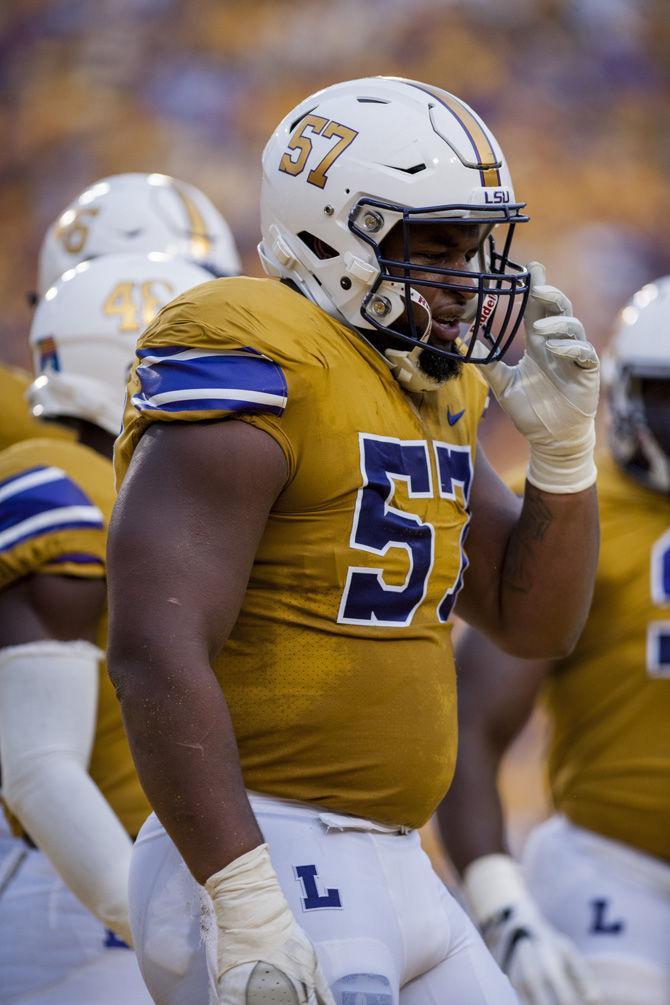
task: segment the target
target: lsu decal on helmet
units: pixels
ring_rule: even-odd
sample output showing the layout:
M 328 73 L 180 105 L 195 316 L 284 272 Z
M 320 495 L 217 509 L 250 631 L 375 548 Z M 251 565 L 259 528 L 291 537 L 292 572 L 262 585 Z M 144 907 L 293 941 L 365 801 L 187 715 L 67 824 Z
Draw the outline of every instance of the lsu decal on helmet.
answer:
M 621 311 L 618 323 L 603 359 L 603 373 L 609 403 L 609 443 L 615 459 L 635 478 L 657 491 L 670 493 L 670 275 L 642 287 Z
M 161 252 L 182 257 L 194 262 L 217 276 L 240 274 L 241 264 L 232 234 L 225 220 L 206 195 L 194 186 L 162 174 L 127 173 L 103 178 L 90 186 L 74 199 L 47 231 L 40 251 L 38 267 L 39 297 L 67 270 L 86 260 L 109 254 Z
M 110 255 L 84 262 L 69 270 L 46 292 L 36 309 L 29 337 L 36 377 L 26 393 L 35 418 L 69 417 L 87 420 L 116 435 L 121 425 L 125 387 L 138 336 L 163 305 L 187 290 L 213 278 L 208 271 L 184 259 L 153 252 L 148 255 Z
M 515 224 L 528 221 L 516 199 L 503 153 L 485 124 L 469 106 L 448 92 L 409 80 L 377 76 L 332 85 L 304 100 L 280 124 L 264 149 L 259 253 L 266 273 L 288 279 L 321 308 L 374 341 L 375 330 L 417 347 L 427 340 L 432 318 L 424 294 L 428 286 L 470 296 L 458 349 L 454 343 L 424 348 L 441 356 L 485 363 L 501 357 L 518 329 L 530 286 L 527 270 L 508 258 Z M 413 264 L 409 273 L 410 226 L 419 224 L 444 228 L 445 224 L 478 226 L 478 251 L 466 271 Z M 385 258 L 381 244 L 395 226 L 403 228 L 403 258 Z M 492 229 L 504 224 L 506 233 L 501 252 L 496 249 Z M 477 337 L 484 339 L 485 351 L 471 358 Z

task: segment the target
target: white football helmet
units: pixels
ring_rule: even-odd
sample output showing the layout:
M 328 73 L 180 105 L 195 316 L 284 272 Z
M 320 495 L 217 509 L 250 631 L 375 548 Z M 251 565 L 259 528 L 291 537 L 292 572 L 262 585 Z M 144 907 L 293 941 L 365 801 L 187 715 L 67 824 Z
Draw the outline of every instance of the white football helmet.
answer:
M 186 258 L 207 269 L 215 276 L 240 274 L 241 264 L 232 234 L 225 220 L 206 195 L 194 186 L 162 174 L 127 173 L 104 178 L 91 185 L 74 199 L 48 229 L 40 250 L 38 268 L 39 297 L 66 271 L 82 261 L 108 254 L 161 252 Z
M 657 491 L 670 492 L 670 458 L 667 445 L 670 441 L 670 429 L 663 445 L 651 427 L 648 405 L 645 401 L 644 386 L 647 382 L 664 380 L 670 391 L 670 275 L 646 285 L 635 294 L 621 312 L 617 326 L 603 358 L 603 378 L 608 393 L 610 446 L 615 459 L 634 477 Z M 670 423 L 670 394 L 666 420 Z
M 46 293 L 36 308 L 29 337 L 36 377 L 26 393 L 33 413 L 36 418 L 70 417 L 88 420 L 116 436 L 121 424 L 125 388 L 138 336 L 162 306 L 186 290 L 212 279 L 211 273 L 184 259 L 153 252 L 148 255 L 111 255 L 81 263 L 66 272 Z
M 376 329 L 416 345 L 426 339 L 431 315 L 418 287 L 433 286 L 471 292 L 473 275 L 477 280 L 467 325 L 463 326 L 470 361 L 477 335 L 486 337 L 490 351 L 472 362 L 487 362 L 501 357 L 518 328 L 528 294 L 528 271 L 508 260 L 514 225 L 529 219 L 520 212 L 525 204 L 516 202 L 509 173 L 501 148 L 484 123 L 468 105 L 446 91 L 406 79 L 378 77 L 338 83 L 311 95 L 284 118 L 264 149 L 259 256 L 267 274 L 288 279 L 321 308 L 369 338 Z M 407 249 L 411 223 L 444 225 L 444 221 L 483 225 L 479 254 L 468 272 L 412 264 L 413 279 L 409 281 L 407 250 L 402 260 L 385 259 L 380 244 L 395 225 L 403 226 Z M 503 252 L 496 251 L 491 231 L 498 224 L 509 225 Z M 446 348 L 430 347 L 438 355 L 462 359 L 453 344 Z M 443 281 L 421 281 L 415 277 L 420 272 L 444 275 Z M 409 334 L 394 327 L 403 314 L 409 323 Z

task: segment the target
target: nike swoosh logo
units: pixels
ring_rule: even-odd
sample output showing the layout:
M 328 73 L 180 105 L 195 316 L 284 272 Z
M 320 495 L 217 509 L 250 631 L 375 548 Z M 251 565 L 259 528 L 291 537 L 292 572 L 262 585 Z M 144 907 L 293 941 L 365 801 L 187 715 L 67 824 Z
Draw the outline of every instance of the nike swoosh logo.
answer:
M 464 409 L 452 415 L 448 406 L 447 411 L 447 416 L 448 422 L 450 426 L 454 426 L 460 419 L 463 415 L 466 409 Z

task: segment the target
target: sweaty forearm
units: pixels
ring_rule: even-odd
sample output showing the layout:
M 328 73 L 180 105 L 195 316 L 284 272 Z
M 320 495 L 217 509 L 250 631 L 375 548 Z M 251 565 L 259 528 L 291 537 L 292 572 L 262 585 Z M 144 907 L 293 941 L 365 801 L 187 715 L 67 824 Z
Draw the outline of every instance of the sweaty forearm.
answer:
M 562 656 L 571 651 L 581 632 L 590 606 L 598 553 L 599 534 L 596 487 L 575 494 L 554 494 L 543 492 L 527 482 L 522 512 L 508 539 L 500 580 L 499 607 L 502 639 L 518 656 L 548 658 Z
M 110 672 L 119 692 L 125 725 L 140 780 L 152 806 L 198 882 L 202 883 L 234 859 L 261 844 L 263 839 L 246 796 L 232 724 L 222 691 L 208 664 L 196 665 L 195 659 L 180 659 L 157 652 L 144 664 L 126 659 L 117 651 L 110 656 Z

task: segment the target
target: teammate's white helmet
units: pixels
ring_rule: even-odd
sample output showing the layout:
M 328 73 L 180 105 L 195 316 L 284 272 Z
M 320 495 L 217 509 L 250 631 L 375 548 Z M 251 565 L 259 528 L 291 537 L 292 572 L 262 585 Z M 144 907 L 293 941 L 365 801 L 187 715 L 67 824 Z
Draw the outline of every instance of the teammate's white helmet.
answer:
M 45 294 L 36 309 L 29 337 L 36 376 L 27 393 L 33 414 L 38 418 L 63 416 L 88 420 L 116 436 L 121 426 L 125 387 L 138 336 L 162 306 L 186 290 L 212 279 L 209 272 L 183 259 L 154 252 L 148 255 L 111 255 L 81 263 L 66 272 Z
M 650 427 L 643 391 L 643 381 L 665 380 L 670 385 L 670 275 L 646 285 L 635 294 L 621 312 L 617 326 L 603 358 L 603 375 L 608 394 L 610 447 L 614 456 L 634 477 L 658 491 L 670 492 L 670 458 Z
M 162 174 L 127 173 L 103 178 L 90 186 L 74 199 L 48 229 L 40 250 L 38 268 L 38 284 L 40 297 L 67 270 L 82 261 L 108 254 L 161 252 L 186 258 L 207 269 L 214 275 L 235 275 L 240 273 L 241 264 L 232 234 L 225 220 L 206 195 L 194 186 Z
M 292 280 L 303 293 L 333 316 L 368 335 L 376 329 L 415 344 L 427 333 L 426 305 L 418 287 L 429 285 L 471 292 L 473 275 L 477 280 L 469 322 L 475 321 L 468 342 L 472 349 L 477 333 L 489 338 L 490 353 L 481 362 L 500 357 L 520 323 L 528 291 L 528 272 L 508 259 L 513 226 L 528 219 L 520 213 L 524 204 L 516 202 L 507 165 L 497 141 L 471 107 L 445 91 L 401 78 L 375 77 L 339 83 L 311 95 L 284 118 L 264 149 L 259 253 L 266 273 Z M 442 224 L 446 222 L 483 224 L 480 251 L 468 272 L 412 265 L 414 275 L 421 271 L 445 277 L 442 283 L 401 280 L 388 269 L 408 266 L 406 258 L 392 262 L 384 258 L 379 245 L 397 223 L 407 230 L 411 223 Z M 496 224 L 510 224 L 502 253 L 495 251 L 491 231 Z M 461 358 L 453 345 L 431 350 L 441 355 Z M 396 327 L 402 314 L 409 322 L 409 333 Z M 489 336 L 494 314 L 496 338 Z

